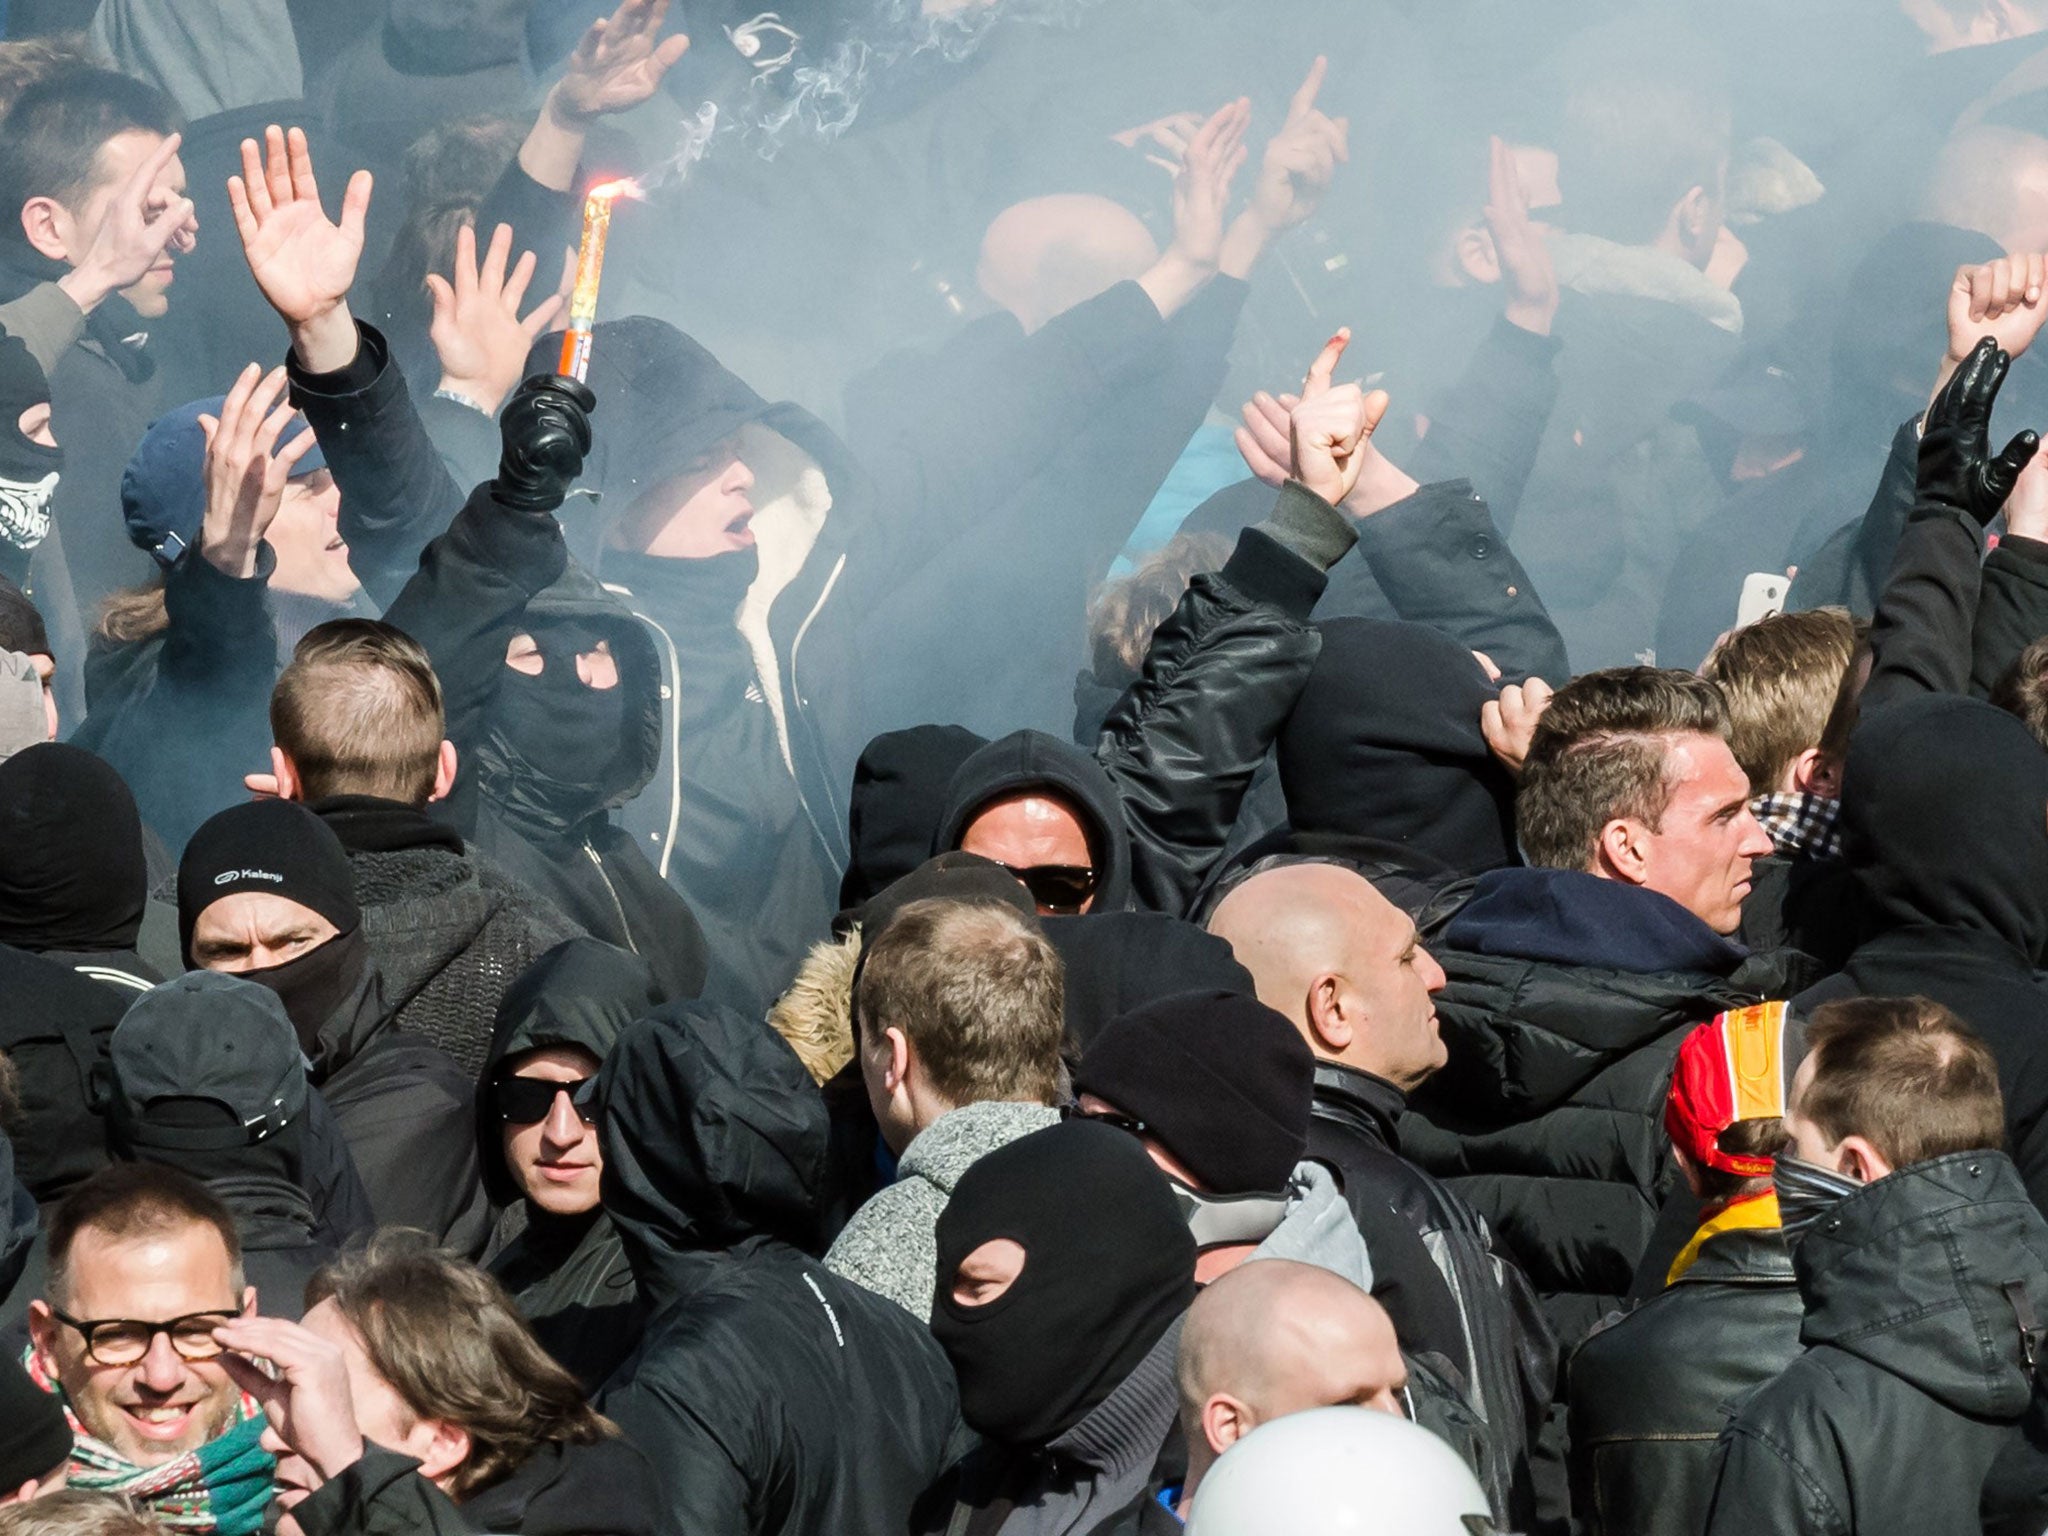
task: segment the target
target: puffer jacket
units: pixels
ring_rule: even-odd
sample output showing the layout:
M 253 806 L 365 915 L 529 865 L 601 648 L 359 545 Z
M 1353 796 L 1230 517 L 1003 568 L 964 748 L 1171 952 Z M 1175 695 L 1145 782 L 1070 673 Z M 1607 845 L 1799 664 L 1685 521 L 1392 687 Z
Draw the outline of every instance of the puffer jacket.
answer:
M 1706 1536 L 1751 1536 L 1762 1531 L 1834 1536 L 1877 1536 L 1976 1531 L 1985 1478 L 2028 1407 L 2048 1304 L 2048 1225 L 2034 1207 L 2011 1161 L 1999 1152 L 1956 1153 L 1901 1170 L 1849 1195 L 1805 1232 L 1793 1254 L 1804 1311 L 1800 1337 L 1807 1351 L 1747 1401 L 1719 1442 Z
M 708 1005 L 670 1005 L 624 1031 L 601 1077 L 604 1200 L 651 1315 L 639 1354 L 602 1393 L 599 1406 L 654 1461 L 662 1489 L 661 1531 L 686 1536 L 902 1531 L 918 1496 L 946 1466 L 959 1417 L 951 1367 L 927 1328 L 899 1307 L 828 1271 L 804 1251 L 815 1239 L 829 1146 L 825 1105 L 799 1060 L 766 1025 Z
M 1774 1226 L 1716 1232 L 1703 1243 L 1694 1262 L 1661 1294 L 1591 1335 L 1570 1358 L 1568 1376 L 1574 1512 L 1590 1536 L 1698 1536 L 1711 1490 L 1717 1440 L 1745 1397 L 1771 1380 L 1798 1355 L 1802 1308 L 1791 1257 L 1780 1231 Z
M 477 1084 L 478 1169 L 493 1205 L 504 1209 L 486 1252 L 483 1266 L 505 1286 L 543 1347 L 594 1392 L 631 1353 L 645 1317 L 617 1230 L 600 1208 L 580 1216 L 554 1216 L 525 1199 L 505 1160 L 503 1123 L 495 1112 L 492 1088 L 507 1059 L 552 1046 L 578 1046 L 601 1065 L 628 1024 L 652 1011 L 662 1000 L 650 969 L 637 956 L 591 938 L 577 938 L 549 950 L 507 991 Z
M 992 1101 L 961 1106 L 940 1117 L 911 1140 L 899 1161 L 897 1181 L 868 1200 L 836 1238 L 825 1259 L 826 1268 L 895 1303 L 920 1320 L 929 1321 L 936 1287 L 936 1223 L 960 1177 L 983 1155 L 1059 1120 L 1058 1110 L 1044 1104 Z
M 1746 954 L 1661 894 L 1571 871 L 1509 868 L 1482 876 L 1431 948 L 1449 979 L 1436 1001 L 1449 1064 L 1417 1093 L 1400 1129 L 1403 1152 L 1442 1178 L 1482 1214 L 1537 1290 L 1561 1345 L 1572 1346 L 1626 1294 L 1676 1173 L 1660 1118 L 1676 1051 L 1687 1026 L 1783 993 L 1783 957 Z

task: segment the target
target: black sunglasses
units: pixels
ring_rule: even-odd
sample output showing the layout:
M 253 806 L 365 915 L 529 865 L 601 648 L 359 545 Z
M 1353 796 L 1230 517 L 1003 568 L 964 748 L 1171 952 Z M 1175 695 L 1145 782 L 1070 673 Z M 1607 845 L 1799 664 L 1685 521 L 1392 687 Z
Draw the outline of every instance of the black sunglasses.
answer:
M 1026 886 L 1036 905 L 1050 915 L 1074 915 L 1079 913 L 1096 891 L 1099 877 L 1095 869 L 1087 866 L 1045 865 L 1018 867 L 1003 865 L 1005 869 Z
M 557 1094 L 567 1093 L 578 1116 L 586 1124 L 595 1124 L 598 1079 L 594 1076 L 562 1081 L 512 1075 L 497 1079 L 494 1094 L 495 1109 L 500 1119 L 509 1125 L 533 1125 L 549 1118 Z

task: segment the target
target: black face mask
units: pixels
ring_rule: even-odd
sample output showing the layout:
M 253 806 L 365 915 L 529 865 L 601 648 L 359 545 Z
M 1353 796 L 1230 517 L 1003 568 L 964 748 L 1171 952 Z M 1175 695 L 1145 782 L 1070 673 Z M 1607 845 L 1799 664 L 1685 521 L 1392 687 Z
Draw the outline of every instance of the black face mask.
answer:
M 1044 1446 L 1074 1427 L 1124 1381 L 1194 1299 L 1195 1246 L 1165 1179 L 1134 1138 L 1109 1126 L 1071 1120 L 1012 1143 L 980 1159 L 961 1180 L 937 1226 L 937 1285 L 931 1330 L 955 1366 L 966 1423 L 990 1439 L 1021 1446 Z M 1016 1241 L 1027 1253 L 1022 1270 L 1000 1297 L 979 1306 L 961 1305 L 951 1294 L 958 1265 L 980 1245 L 1000 1237 Z
M 627 691 L 624 677 L 609 690 L 587 687 L 578 676 L 577 660 L 608 637 L 581 623 L 562 623 L 541 628 L 532 635 L 544 662 L 538 678 L 508 667 L 499 692 L 492 733 L 507 751 L 508 767 L 534 775 L 555 790 L 579 800 L 603 797 L 613 786 L 621 756 Z
M 368 950 L 359 928 L 336 936 L 310 952 L 276 966 L 240 973 L 242 979 L 264 986 L 280 997 L 302 1049 L 318 1071 L 334 1065 L 322 1062 L 321 1032 L 352 999 L 360 988 L 368 968 Z
M 0 338 L 0 542 L 28 552 L 42 543 L 50 528 L 49 508 L 64 464 L 62 449 L 37 444 L 19 429 L 23 412 L 50 399 L 49 388 L 39 365 L 18 338 Z

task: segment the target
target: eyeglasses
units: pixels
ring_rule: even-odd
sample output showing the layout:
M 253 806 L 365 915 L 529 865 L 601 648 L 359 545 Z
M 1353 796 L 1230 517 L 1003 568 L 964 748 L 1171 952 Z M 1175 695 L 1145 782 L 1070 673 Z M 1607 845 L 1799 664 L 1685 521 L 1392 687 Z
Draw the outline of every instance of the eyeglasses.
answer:
M 1150 1126 L 1141 1119 L 1113 1110 L 1087 1110 L 1076 1104 L 1068 1104 L 1061 1109 L 1062 1119 L 1077 1119 L 1092 1120 L 1109 1125 L 1141 1139 L 1150 1135 Z
M 241 1316 L 238 1307 L 192 1313 L 168 1321 L 156 1322 L 126 1319 L 80 1320 L 52 1308 L 56 1320 L 82 1334 L 88 1359 L 101 1366 L 126 1366 L 140 1362 L 148 1353 L 157 1334 L 167 1335 L 177 1355 L 191 1363 L 218 1358 L 225 1350 L 214 1336 L 214 1329 Z
M 1018 867 L 1003 865 L 1005 869 L 1026 886 L 1036 905 L 1049 915 L 1077 915 L 1095 893 L 1098 885 L 1098 873 L 1094 868 L 1085 866 L 1045 865 Z
M 567 1093 L 580 1120 L 587 1125 L 596 1123 L 597 1077 L 589 1077 L 560 1081 L 511 1075 L 498 1079 L 495 1085 L 494 1104 L 499 1118 L 509 1125 L 532 1125 L 546 1120 L 552 1111 L 556 1094 Z

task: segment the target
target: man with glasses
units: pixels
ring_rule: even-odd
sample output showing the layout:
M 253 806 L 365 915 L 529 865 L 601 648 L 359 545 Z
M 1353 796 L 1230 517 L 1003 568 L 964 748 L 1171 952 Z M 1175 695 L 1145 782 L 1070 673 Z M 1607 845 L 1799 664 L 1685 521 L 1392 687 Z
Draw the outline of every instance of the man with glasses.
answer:
M 49 1220 L 46 1293 L 28 1308 L 32 1345 L 25 1362 L 35 1382 L 62 1400 L 74 1439 L 67 1473 L 70 1486 L 129 1496 L 146 1510 L 177 1515 L 179 1529 L 242 1536 L 257 1530 L 272 1488 L 273 1459 L 258 1444 L 263 1421 L 226 1373 L 214 1330 L 230 1320 L 255 1314 L 256 1292 L 245 1284 L 234 1221 L 226 1208 L 199 1183 L 168 1167 L 137 1163 L 107 1168 L 72 1191 Z

